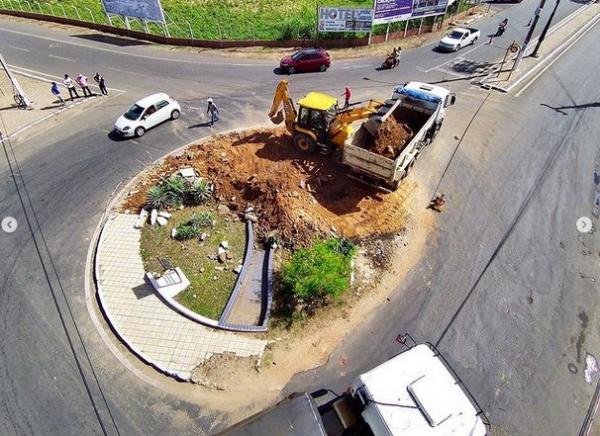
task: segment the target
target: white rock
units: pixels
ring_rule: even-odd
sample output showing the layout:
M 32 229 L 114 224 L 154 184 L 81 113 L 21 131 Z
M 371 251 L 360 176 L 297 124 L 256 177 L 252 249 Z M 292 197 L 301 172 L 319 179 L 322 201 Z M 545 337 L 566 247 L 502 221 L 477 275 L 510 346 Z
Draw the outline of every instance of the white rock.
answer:
M 200 236 L 200 241 L 205 241 L 210 235 L 207 233 L 203 232 Z
M 184 178 L 195 178 L 196 176 L 196 174 L 194 168 L 188 167 L 189 168 L 184 168 L 179 171 L 179 174 Z
M 171 218 L 172 215 L 169 212 L 165 211 L 160 211 L 158 214 L 158 216 L 163 217 L 167 219 Z
M 233 272 L 237 274 L 241 274 L 240 273 L 242 269 L 242 265 L 238 265 L 237 267 L 233 269 Z
M 167 218 L 160 216 L 158 216 L 157 219 L 157 221 L 160 226 L 164 226 L 166 225 L 168 221 Z
M 176 236 L 177 232 L 177 228 L 172 228 L 171 233 L 171 237 L 173 240 Z
M 224 248 L 226 250 L 230 249 L 229 248 L 229 246 L 228 241 L 221 241 L 220 243 L 220 247 Z
M 225 254 L 227 250 L 221 246 L 219 246 L 218 249 L 218 255 Z
M 155 225 L 157 220 L 158 215 L 158 211 L 156 209 L 152 209 L 150 216 L 150 223 L 151 225 Z
M 147 210 L 146 209 L 142 209 L 134 225 L 134 228 L 141 229 L 144 225 L 147 220 L 148 216 L 149 215 Z

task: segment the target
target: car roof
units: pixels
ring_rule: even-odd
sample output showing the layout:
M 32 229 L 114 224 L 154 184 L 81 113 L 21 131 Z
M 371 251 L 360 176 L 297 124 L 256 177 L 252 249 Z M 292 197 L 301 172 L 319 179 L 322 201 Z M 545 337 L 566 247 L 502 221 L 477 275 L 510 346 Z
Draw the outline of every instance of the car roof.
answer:
M 136 103 L 138 106 L 145 107 L 155 103 L 159 101 L 169 99 L 169 96 L 165 93 L 160 92 L 162 93 L 156 93 L 138 100 Z
M 317 92 L 309 92 L 305 97 L 301 98 L 298 102 L 299 105 L 310 109 L 321 110 L 329 110 L 333 106 L 337 105 L 337 100 L 335 97 L 325 94 Z
M 302 48 L 298 50 L 298 52 L 309 53 L 316 53 L 314 52 L 321 53 L 325 51 L 325 50 L 321 48 Z

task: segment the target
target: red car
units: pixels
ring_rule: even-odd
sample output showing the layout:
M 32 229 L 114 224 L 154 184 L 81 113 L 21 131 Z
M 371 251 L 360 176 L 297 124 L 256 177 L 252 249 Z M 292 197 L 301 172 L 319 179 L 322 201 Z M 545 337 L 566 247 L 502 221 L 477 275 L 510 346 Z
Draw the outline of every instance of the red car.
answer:
M 326 50 L 319 48 L 306 48 L 298 51 L 291 55 L 284 57 L 280 62 L 280 66 L 281 70 L 290 74 L 298 72 L 326 71 L 330 66 L 331 61 L 330 56 Z

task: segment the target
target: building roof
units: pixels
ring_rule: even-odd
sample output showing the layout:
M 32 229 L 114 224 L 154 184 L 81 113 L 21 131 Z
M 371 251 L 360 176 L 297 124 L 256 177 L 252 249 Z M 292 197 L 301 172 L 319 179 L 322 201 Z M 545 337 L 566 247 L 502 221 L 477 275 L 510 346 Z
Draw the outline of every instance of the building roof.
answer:
M 337 100 L 335 97 L 325 94 L 317 92 L 311 92 L 302 98 L 298 101 L 298 105 L 306 107 L 310 109 L 321 110 L 328 110 L 337 104 Z
M 370 401 L 362 413 L 363 418 L 369 425 L 375 435 L 429 436 L 452 435 L 461 435 L 484 436 L 487 430 L 477 410 L 456 379 L 437 354 L 425 344 L 420 344 L 389 360 L 383 364 L 361 375 L 353 384 L 353 390 L 361 387 Z

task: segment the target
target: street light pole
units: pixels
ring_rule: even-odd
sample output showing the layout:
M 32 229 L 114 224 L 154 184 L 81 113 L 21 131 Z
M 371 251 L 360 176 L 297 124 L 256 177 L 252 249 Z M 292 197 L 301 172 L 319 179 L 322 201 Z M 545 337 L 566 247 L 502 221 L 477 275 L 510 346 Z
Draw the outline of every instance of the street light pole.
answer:
M 560 0 L 556 0 L 556 3 L 546 24 L 539 39 L 533 52 L 531 55 L 533 57 L 537 57 L 538 55 L 538 51 L 541 45 L 545 38 L 558 7 L 559 6 Z
M 513 70 L 518 70 L 519 67 L 522 61 L 522 59 L 527 49 L 529 43 L 533 34 L 538 21 L 539 21 L 540 16 L 546 1 L 547 0 L 541 0 L 540 6 L 536 9 L 532 24 L 524 41 L 522 48 L 519 52 L 517 58 L 513 67 Z

